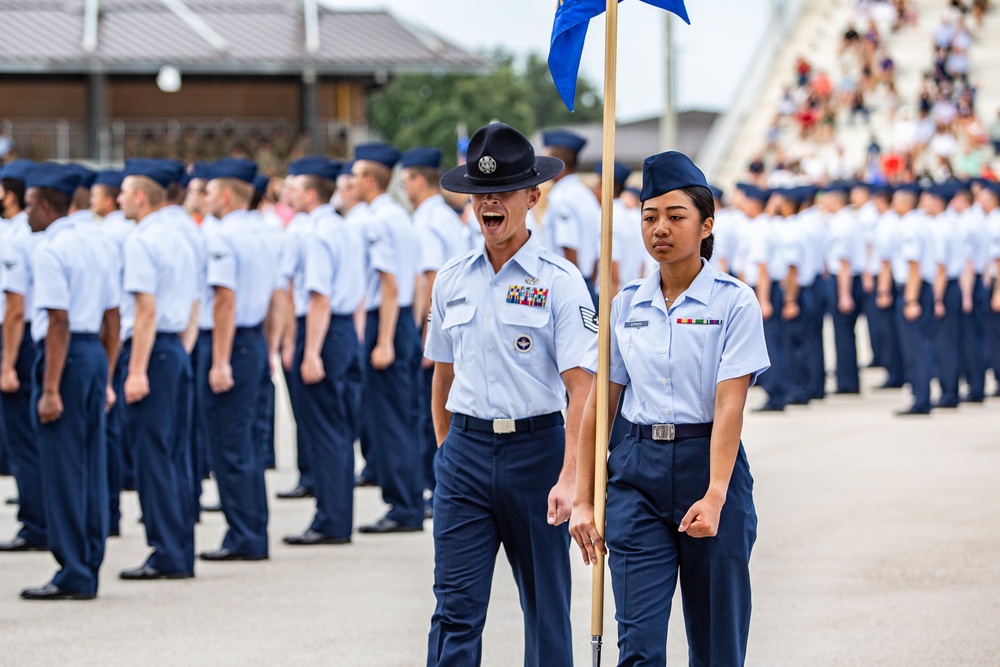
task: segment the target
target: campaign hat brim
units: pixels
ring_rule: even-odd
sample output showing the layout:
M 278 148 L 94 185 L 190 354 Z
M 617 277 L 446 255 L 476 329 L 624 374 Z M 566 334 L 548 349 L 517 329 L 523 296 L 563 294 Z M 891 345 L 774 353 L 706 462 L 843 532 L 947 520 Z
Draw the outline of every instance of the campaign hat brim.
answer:
M 562 172 L 564 165 L 562 161 L 557 158 L 545 156 L 536 156 L 533 173 L 520 177 L 516 180 L 508 182 L 504 179 L 494 179 L 479 177 L 473 179 L 469 177 L 466 165 L 461 165 L 446 172 L 441 178 L 440 184 L 442 188 L 448 191 L 461 194 L 480 194 L 509 192 L 535 186 L 550 180 Z

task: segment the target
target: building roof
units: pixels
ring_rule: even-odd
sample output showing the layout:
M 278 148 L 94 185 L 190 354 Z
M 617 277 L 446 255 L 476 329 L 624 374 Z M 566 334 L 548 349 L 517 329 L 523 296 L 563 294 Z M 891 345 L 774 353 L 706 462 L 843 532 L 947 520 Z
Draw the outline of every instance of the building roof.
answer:
M 162 65 L 174 65 L 189 73 L 222 74 L 289 74 L 311 69 L 318 74 L 359 75 L 433 69 L 444 71 L 486 69 L 490 62 L 426 31 L 404 23 L 386 11 L 334 11 L 312 0 L 63 0 L 0 0 L 0 73 L 77 73 L 94 71 L 143 74 L 156 73 Z
M 641 170 L 642 164 L 646 157 L 660 152 L 659 130 L 660 116 L 627 123 L 619 123 L 616 128 L 615 159 L 626 164 L 635 170 Z M 697 163 L 699 151 L 708 133 L 719 114 L 715 112 L 701 111 L 682 111 L 677 113 L 678 137 L 678 146 L 674 149 L 686 154 Z M 602 123 L 586 123 L 569 127 L 588 140 L 578 159 L 578 166 L 581 171 L 593 169 L 602 158 L 603 128 Z

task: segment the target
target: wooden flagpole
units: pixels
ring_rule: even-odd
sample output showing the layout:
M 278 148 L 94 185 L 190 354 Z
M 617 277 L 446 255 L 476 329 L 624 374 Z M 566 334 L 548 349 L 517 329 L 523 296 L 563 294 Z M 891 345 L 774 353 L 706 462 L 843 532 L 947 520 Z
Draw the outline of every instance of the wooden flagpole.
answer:
M 610 348 L 610 320 L 612 257 L 612 217 L 614 193 L 614 158 L 615 154 L 618 0 L 607 0 L 606 16 L 603 137 L 602 152 L 602 215 L 599 272 L 598 347 L 596 440 L 595 451 L 594 517 L 597 530 L 603 539 L 605 534 L 607 463 L 610 417 L 608 409 Z M 597 555 L 598 562 L 593 566 L 592 597 L 592 642 L 594 667 L 600 666 L 604 619 L 605 557 L 598 550 Z

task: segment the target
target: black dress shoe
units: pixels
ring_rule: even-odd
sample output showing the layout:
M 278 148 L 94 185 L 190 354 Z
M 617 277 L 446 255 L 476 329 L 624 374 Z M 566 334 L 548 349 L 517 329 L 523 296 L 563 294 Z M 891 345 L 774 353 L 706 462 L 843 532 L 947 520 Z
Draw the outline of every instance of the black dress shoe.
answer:
M 981 404 L 985 402 L 984 396 L 973 396 L 965 395 L 960 397 L 960 403 L 970 403 Z
M 191 571 L 179 572 L 167 572 L 161 571 L 145 563 L 143 566 L 134 569 L 124 570 L 119 574 L 119 578 L 123 580 L 148 580 L 171 579 L 180 579 L 193 578 L 195 574 Z
M 28 542 L 23 537 L 18 536 L 10 541 L 0 543 L 0 552 L 19 552 L 42 551 L 50 550 L 44 545 Z
M 374 523 L 360 527 L 358 532 L 369 534 L 381 534 L 423 531 L 423 525 L 408 525 L 402 524 L 386 516 Z
M 299 485 L 290 490 L 276 493 L 276 498 L 283 499 L 293 499 L 310 498 L 314 495 L 312 491 L 306 487 Z
M 209 505 L 201 505 L 201 512 L 222 512 L 222 507 L 220 503 L 216 503 Z
M 377 484 L 374 480 L 360 474 L 355 476 L 355 487 L 362 487 L 377 486 Z
M 207 561 L 260 561 L 269 559 L 267 554 L 240 554 L 232 551 L 226 548 L 221 548 L 214 551 L 203 552 L 199 555 L 199 559 Z
M 775 412 L 782 412 L 785 410 L 784 406 L 777 406 L 770 404 L 766 404 L 760 407 L 752 409 L 752 412 L 758 413 Z
M 23 599 L 30 600 L 91 600 L 96 598 L 96 594 L 70 591 L 60 588 L 52 583 L 40 587 L 24 589 L 20 595 Z
M 925 410 L 918 409 L 914 407 L 910 408 L 905 410 L 899 410 L 895 411 L 895 416 L 908 416 L 927 415 L 931 414 L 929 409 Z
M 8 505 L 19 505 L 19 497 L 10 497 L 5 500 L 5 504 Z
M 947 401 L 938 401 L 932 406 L 936 409 L 957 409 L 959 406 L 959 402 Z
M 877 390 L 885 390 L 900 389 L 904 387 L 904 383 L 886 382 L 885 384 L 879 385 L 874 388 Z
M 834 395 L 860 395 L 860 390 L 836 390 Z
M 119 537 L 121 533 L 120 532 L 120 528 L 118 527 L 111 527 L 110 529 L 109 527 L 108 537 Z
M 300 535 L 293 535 L 284 537 L 283 542 L 290 545 L 301 546 L 326 545 L 339 545 L 348 544 L 352 541 L 350 537 L 335 537 L 323 534 L 312 530 L 309 530 Z

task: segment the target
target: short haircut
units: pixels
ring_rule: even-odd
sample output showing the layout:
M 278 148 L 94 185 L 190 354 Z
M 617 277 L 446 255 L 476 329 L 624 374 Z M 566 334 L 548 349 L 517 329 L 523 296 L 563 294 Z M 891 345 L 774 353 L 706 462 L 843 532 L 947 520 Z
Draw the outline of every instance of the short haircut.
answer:
M 179 205 L 183 205 L 186 198 L 187 192 L 186 187 L 177 182 L 171 182 L 166 191 L 166 199 L 170 204 Z
M 26 190 L 24 182 L 17 179 L 12 179 L 8 178 L 2 180 L 2 185 L 5 191 L 14 194 L 17 200 L 19 207 L 22 211 L 25 207 L 25 194 Z
M 319 176 L 311 174 L 306 174 L 302 180 L 302 187 L 305 191 L 312 189 L 316 191 L 318 199 L 324 203 L 329 203 L 333 196 L 336 190 L 336 184 L 335 182 Z
M 360 171 L 364 174 L 369 174 L 374 178 L 379 189 L 383 191 L 387 191 L 392 177 L 392 170 L 381 163 L 369 160 L 360 160 L 361 166 Z
M 77 187 L 72 198 L 72 208 L 76 210 L 85 210 L 90 208 L 91 196 L 89 188 L 81 187 Z
M 407 170 L 423 178 L 429 187 L 436 190 L 439 189 L 439 184 L 442 173 L 441 170 L 432 167 L 422 166 L 412 166 L 407 168 Z
M 39 203 L 46 203 L 58 217 L 62 217 L 68 214 L 72 202 L 72 198 L 64 193 L 50 188 L 42 187 L 37 187 L 37 196 Z
M 232 194 L 234 199 L 245 208 L 250 202 L 254 190 L 252 185 L 237 178 L 224 177 L 212 180 L 218 181 L 220 190 L 227 190 Z
M 163 204 L 166 197 L 166 190 L 155 181 L 148 177 L 144 176 L 134 176 L 135 189 L 144 193 L 148 204 L 153 207 Z
M 117 199 L 121 191 L 121 189 L 112 185 L 104 184 L 97 184 L 92 187 L 92 199 L 95 187 L 101 196 L 109 197 L 115 200 L 117 208 Z
M 565 170 L 569 172 L 573 172 L 577 171 L 578 154 L 574 151 L 566 147 L 560 146 L 551 146 L 547 149 L 550 155 L 559 159 L 565 164 Z

